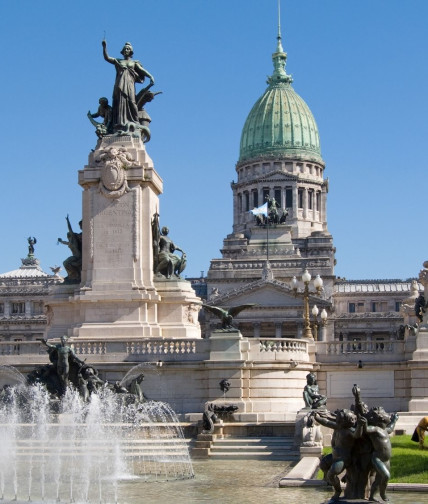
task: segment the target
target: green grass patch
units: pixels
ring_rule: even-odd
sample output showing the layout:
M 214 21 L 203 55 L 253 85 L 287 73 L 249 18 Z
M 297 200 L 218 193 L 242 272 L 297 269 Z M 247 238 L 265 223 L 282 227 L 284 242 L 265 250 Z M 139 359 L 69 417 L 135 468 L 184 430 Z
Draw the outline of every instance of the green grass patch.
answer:
M 391 462 L 391 476 L 390 483 L 416 483 L 428 484 L 428 449 L 420 451 L 418 443 L 412 442 L 410 435 L 391 436 L 392 453 Z M 323 450 L 323 455 L 331 454 L 331 447 L 325 447 Z M 323 476 L 323 471 L 318 471 L 317 478 L 322 480 Z
M 391 478 L 390 482 L 411 483 L 423 483 L 428 484 L 428 450 L 420 450 L 418 443 L 413 442 L 410 435 L 401 435 L 391 437 L 392 450 L 391 465 Z

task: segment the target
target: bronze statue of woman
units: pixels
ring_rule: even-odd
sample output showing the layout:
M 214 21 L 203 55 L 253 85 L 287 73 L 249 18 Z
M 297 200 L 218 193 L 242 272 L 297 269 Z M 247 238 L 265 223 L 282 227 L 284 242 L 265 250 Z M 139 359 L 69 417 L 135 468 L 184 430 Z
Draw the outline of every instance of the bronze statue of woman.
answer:
M 115 65 L 116 71 L 116 79 L 113 91 L 112 114 L 112 120 L 114 131 L 134 131 L 140 127 L 138 109 L 136 101 L 135 86 L 136 83 L 142 83 L 146 77 L 151 80 L 148 88 L 154 84 L 154 79 L 152 75 L 144 69 L 139 61 L 132 59 L 133 53 L 132 45 L 128 42 L 126 42 L 121 52 L 123 59 L 112 58 L 108 55 L 106 41 L 102 41 L 104 59 L 108 62 Z

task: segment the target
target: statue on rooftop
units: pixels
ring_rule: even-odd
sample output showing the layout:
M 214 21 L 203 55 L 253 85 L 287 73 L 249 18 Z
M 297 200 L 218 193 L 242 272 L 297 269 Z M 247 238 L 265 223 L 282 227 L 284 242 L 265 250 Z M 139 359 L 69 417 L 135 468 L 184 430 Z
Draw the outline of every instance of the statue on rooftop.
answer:
M 64 280 L 64 284 L 69 284 L 80 283 L 81 279 L 82 261 L 82 233 L 75 233 L 72 228 L 69 219 L 68 214 L 66 218 L 68 229 L 67 240 L 63 240 L 59 237 L 57 242 L 68 246 L 73 254 L 65 260 L 63 264 L 68 275 Z M 82 220 L 79 223 L 80 229 L 82 226 Z
M 37 242 L 36 238 L 31 236 L 27 238 L 28 244 L 29 245 L 28 248 L 29 252 L 28 253 L 28 257 L 33 257 L 35 251 L 34 246 Z
M 148 91 L 154 84 L 154 77 L 146 70 L 145 70 L 139 61 L 132 59 L 133 53 L 133 48 L 130 42 L 126 42 L 121 52 L 123 58 L 114 58 L 109 56 L 107 52 L 107 45 L 105 40 L 102 41 L 104 59 L 115 66 L 116 70 L 116 79 L 113 91 L 112 114 L 112 132 L 119 134 L 124 134 L 141 135 L 144 141 L 150 140 L 150 132 L 148 125 L 150 121 L 150 117 L 145 112 L 143 108 L 144 104 L 150 101 L 154 98 L 155 94 Z M 143 83 L 146 77 L 151 82 L 137 94 L 135 90 L 136 83 Z

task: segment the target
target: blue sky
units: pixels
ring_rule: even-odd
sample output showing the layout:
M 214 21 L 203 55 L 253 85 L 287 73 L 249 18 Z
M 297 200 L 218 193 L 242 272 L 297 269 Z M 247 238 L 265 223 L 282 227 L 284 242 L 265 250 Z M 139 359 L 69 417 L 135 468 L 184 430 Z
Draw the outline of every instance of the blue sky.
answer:
M 0 89 L 2 103 L 0 127 L 2 188 L 0 202 L 2 237 L 0 272 L 14 270 L 27 253 L 27 236 L 37 237 L 36 253 L 45 271 L 68 257 L 68 248 L 56 244 L 58 236 L 65 238 L 67 213 L 76 229 L 81 216 L 81 189 L 77 182 L 77 171 L 83 168 L 97 139 L 85 113 L 95 111 L 99 96 L 111 97 L 115 70 L 102 59 L 101 41 L 105 31 L 110 55 L 117 56 L 125 41 L 133 43 L 134 55 L 156 79 L 155 89 L 164 92 L 146 107 L 152 118 L 152 140 L 146 147 L 165 185 L 160 200 L 160 223 L 170 227 L 170 235 L 188 254 L 187 276 L 196 276 L 209 269 L 210 259 L 219 257 L 223 240 L 232 230 L 232 192 L 229 183 L 235 179 L 241 129 L 252 106 L 266 88 L 266 76 L 272 73 L 271 55 L 276 46 L 277 0 L 141 0 L 134 2 L 100 1 L 0 0 L 0 39 L 3 56 Z M 428 17 L 427 0 L 281 0 L 282 45 L 288 54 L 287 71 L 293 75 L 295 91 L 307 102 L 317 121 L 330 189 L 328 197 L 328 221 L 337 251 L 336 274 L 351 279 L 374 278 L 407 278 L 417 275 L 428 255 L 428 234 L 425 230 L 427 118 L 428 114 L 426 21 Z

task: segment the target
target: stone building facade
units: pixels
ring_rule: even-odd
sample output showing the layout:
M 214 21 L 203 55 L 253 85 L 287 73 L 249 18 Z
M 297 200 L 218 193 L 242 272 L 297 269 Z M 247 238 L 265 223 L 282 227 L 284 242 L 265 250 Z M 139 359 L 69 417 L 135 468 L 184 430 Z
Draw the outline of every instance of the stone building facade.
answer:
M 21 266 L 17 269 L 0 275 L 0 352 L 4 354 L 17 349 L 18 345 L 39 340 L 46 337 L 46 328 L 48 317 L 45 311 L 45 304 L 49 291 L 49 287 L 61 281 L 59 277 L 45 273 L 41 268 L 39 260 L 32 255 L 28 255 L 22 262 Z

